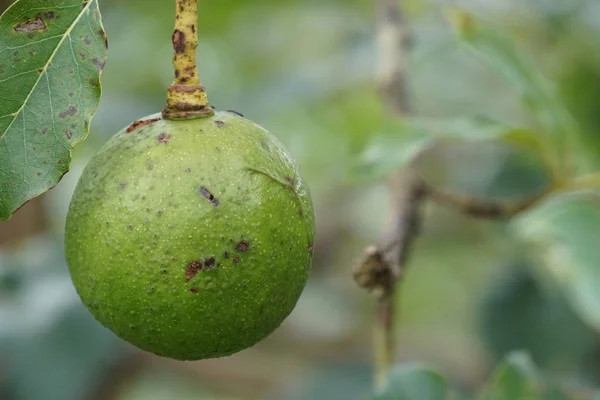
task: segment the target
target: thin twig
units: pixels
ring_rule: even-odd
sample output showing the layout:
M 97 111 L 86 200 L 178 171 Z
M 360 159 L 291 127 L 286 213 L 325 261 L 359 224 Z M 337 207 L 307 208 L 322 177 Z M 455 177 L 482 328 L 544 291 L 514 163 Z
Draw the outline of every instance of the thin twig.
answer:
M 374 383 L 377 389 L 383 387 L 386 383 L 388 373 L 394 360 L 395 350 L 396 289 L 398 281 L 402 278 L 412 245 L 418 233 L 421 219 L 421 205 L 425 197 L 424 184 L 410 165 L 391 177 L 389 184 L 393 200 L 392 215 L 392 224 L 383 245 L 368 247 L 365 259 L 354 267 L 354 277 L 357 283 L 375 294 L 377 301 L 374 325 Z M 408 43 L 403 13 L 398 0 L 377 0 L 377 37 L 379 60 L 379 90 L 383 101 L 393 115 L 405 117 L 411 110 L 410 101 L 406 83 L 404 55 Z

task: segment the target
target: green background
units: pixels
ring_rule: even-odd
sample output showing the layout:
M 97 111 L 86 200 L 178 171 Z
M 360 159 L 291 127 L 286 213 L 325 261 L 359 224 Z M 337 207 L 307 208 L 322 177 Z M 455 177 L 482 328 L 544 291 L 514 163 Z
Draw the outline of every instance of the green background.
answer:
M 12 400 L 146 399 L 282 399 L 287 400 L 364 399 L 370 397 L 372 299 L 352 282 L 351 267 L 366 246 L 380 240 L 389 220 L 389 195 L 385 182 L 370 179 L 357 181 L 351 171 L 372 137 L 387 129 L 386 111 L 380 103 L 375 86 L 376 56 L 373 2 L 342 0 L 295 0 L 201 1 L 199 59 L 200 73 L 216 108 L 238 110 L 276 134 L 296 160 L 314 197 L 317 223 L 314 264 L 309 283 L 295 311 L 278 331 L 254 348 L 225 359 L 187 363 L 166 360 L 136 351 L 96 323 L 80 303 L 67 276 L 62 240 L 66 210 L 77 179 L 88 159 L 111 135 L 138 118 L 159 111 L 164 106 L 166 86 L 171 82 L 171 35 L 174 7 L 165 0 L 105 0 L 100 3 L 109 40 L 109 59 L 102 77 L 103 96 L 87 141 L 75 148 L 72 170 L 55 189 L 24 207 L 11 221 L 0 224 L 0 398 Z M 537 365 L 572 385 L 584 387 L 600 384 L 600 337 L 573 312 L 554 281 L 531 256 L 531 249 L 516 238 L 506 224 L 472 220 L 452 211 L 428 204 L 423 235 L 417 245 L 400 295 L 397 360 L 432 364 L 465 394 L 482 385 L 499 359 L 509 350 L 528 349 Z M 483 115 L 516 125 L 531 120 L 515 92 L 487 66 L 456 45 L 452 31 L 443 15 L 449 5 L 458 4 L 493 21 L 502 31 L 513 36 L 522 52 L 554 83 L 580 125 L 586 153 L 576 154 L 593 168 L 600 165 L 600 59 L 595 49 L 600 36 L 600 6 L 595 0 L 553 1 L 516 1 L 475 0 L 455 2 L 407 1 L 413 42 L 408 64 L 411 99 L 419 115 L 432 118 Z M 500 173 L 486 160 L 455 160 L 461 174 L 447 173 L 446 183 L 502 194 L 502 185 L 529 187 L 529 176 L 509 168 Z M 572 218 L 569 224 L 587 224 L 590 219 Z M 588 258 L 592 267 L 600 259 Z

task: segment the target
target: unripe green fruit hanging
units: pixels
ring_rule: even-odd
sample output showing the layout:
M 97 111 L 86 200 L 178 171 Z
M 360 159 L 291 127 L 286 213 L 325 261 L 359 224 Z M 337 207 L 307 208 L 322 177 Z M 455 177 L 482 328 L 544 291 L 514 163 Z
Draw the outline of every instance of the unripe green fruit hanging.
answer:
M 256 344 L 276 329 L 293 309 L 305 285 L 311 264 L 314 229 L 313 209 L 308 191 L 293 162 L 276 139 L 258 125 L 231 112 L 216 112 L 214 116 L 181 121 L 164 120 L 160 114 L 148 117 L 117 133 L 92 159 L 83 173 L 72 200 L 66 224 L 66 253 L 72 279 L 81 298 L 93 315 L 105 326 L 130 343 L 158 355 L 184 360 L 190 360 L 226 356 Z

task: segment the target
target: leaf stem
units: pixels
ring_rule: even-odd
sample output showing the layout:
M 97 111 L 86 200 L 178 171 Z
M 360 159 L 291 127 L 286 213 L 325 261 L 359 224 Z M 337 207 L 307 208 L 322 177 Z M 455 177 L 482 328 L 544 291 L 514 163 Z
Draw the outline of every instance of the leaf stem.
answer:
M 198 42 L 197 30 L 198 10 L 198 0 L 176 0 L 176 16 L 174 32 L 172 38 L 174 52 L 173 61 L 175 77 L 174 82 L 168 87 L 166 107 L 163 111 L 163 118 L 171 120 L 194 119 L 213 115 L 214 111 L 209 105 L 205 88 L 201 85 L 196 62 L 196 57 Z

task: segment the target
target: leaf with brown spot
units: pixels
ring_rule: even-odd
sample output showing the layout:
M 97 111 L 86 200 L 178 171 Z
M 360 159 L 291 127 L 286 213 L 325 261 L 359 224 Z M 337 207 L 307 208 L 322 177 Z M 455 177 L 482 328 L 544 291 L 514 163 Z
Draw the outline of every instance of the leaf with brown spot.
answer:
M 105 64 L 106 52 L 103 35 L 90 33 L 103 31 L 97 0 L 62 0 L 58 2 L 49 2 L 45 0 L 18 0 L 0 18 L 0 59 L 10 62 L 10 68 L 0 68 L 0 93 L 10 93 L 10 96 L 0 96 L 0 220 L 6 220 L 27 201 L 45 192 L 58 183 L 69 168 L 72 147 L 87 138 L 89 123 L 97 109 L 101 93 L 100 84 L 91 86 L 90 82 L 99 82 L 100 74 L 99 68 Z M 79 57 L 80 52 L 86 54 L 85 60 Z

